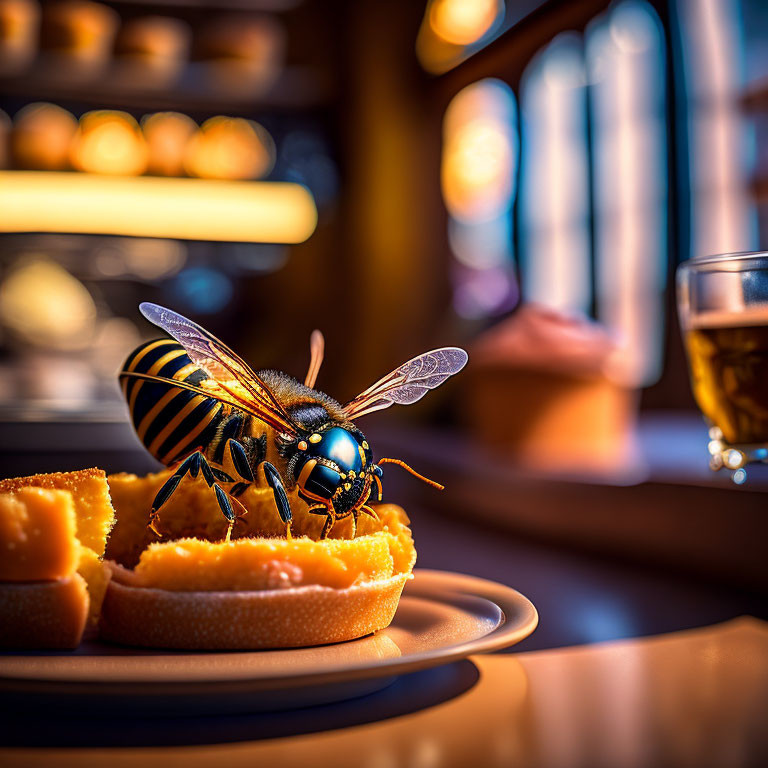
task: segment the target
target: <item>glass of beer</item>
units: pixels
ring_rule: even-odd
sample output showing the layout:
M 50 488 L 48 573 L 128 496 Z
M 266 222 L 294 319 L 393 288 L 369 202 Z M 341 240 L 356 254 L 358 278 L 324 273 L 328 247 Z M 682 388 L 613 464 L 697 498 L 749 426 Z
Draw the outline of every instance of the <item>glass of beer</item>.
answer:
M 695 258 L 681 264 L 677 272 L 678 307 L 688 358 L 693 394 L 710 427 L 710 465 L 714 471 L 723 467 L 733 471 L 734 482 L 741 483 L 746 479 L 745 465 L 754 461 L 768 462 L 768 252 L 760 253 L 739 253 Z

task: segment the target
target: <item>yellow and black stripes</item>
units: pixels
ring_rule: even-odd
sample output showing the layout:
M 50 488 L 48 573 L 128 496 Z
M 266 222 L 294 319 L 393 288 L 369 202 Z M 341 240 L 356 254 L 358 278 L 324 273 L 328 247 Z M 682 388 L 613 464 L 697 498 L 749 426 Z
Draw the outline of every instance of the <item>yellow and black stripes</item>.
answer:
M 233 410 L 213 397 L 208 397 L 165 383 L 122 377 L 121 383 L 128 406 L 131 419 L 138 436 L 151 454 L 164 464 L 168 465 L 190 453 L 199 446 L 206 447 L 213 439 L 221 422 Z M 198 385 L 210 377 L 191 361 L 180 344 L 170 338 L 146 342 L 134 351 L 125 362 L 121 373 L 131 372 L 163 377 Z

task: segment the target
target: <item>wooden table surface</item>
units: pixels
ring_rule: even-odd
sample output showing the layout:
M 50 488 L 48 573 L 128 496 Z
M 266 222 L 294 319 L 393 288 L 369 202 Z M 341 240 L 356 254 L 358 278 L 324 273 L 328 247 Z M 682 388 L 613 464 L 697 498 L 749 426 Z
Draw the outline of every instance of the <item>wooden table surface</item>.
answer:
M 318 766 L 380 768 L 437 768 L 441 766 L 532 766 L 539 768 L 648 768 L 768 765 L 768 623 L 749 617 L 713 626 L 647 638 L 524 653 L 478 656 L 409 681 L 403 678 L 383 692 L 341 704 L 253 717 L 176 719 L 114 723 L 108 719 L 82 719 L 56 726 L 42 718 L 26 728 L 39 729 L 39 745 L 0 749 L 0 766 L 66 766 L 110 768 L 166 766 L 249 766 Z M 81 744 L 104 742 L 104 733 L 119 746 L 88 747 Z
M 483 657 L 402 678 L 378 694 L 329 706 L 273 714 L 223 718 L 116 719 L 107 712 L 88 719 L 64 712 L 23 715 L 13 712 L 13 702 L 0 702 L 0 768 L 19 766 L 173 766 L 322 766 L 375 768 L 461 766 L 532 766 L 544 768 L 645 768 L 768 765 L 768 624 L 753 618 L 714 623 L 745 613 L 768 618 L 765 593 L 618 556 L 606 557 L 528 538 L 513 530 L 482 523 L 473 516 L 445 516 L 437 505 L 408 500 L 409 478 L 402 479 L 400 493 L 394 472 L 387 489 L 411 511 L 421 566 L 470 573 L 514 586 L 535 602 L 542 620 L 538 630 L 511 653 Z M 48 439 L 42 454 L 35 434 L 19 449 L 18 440 L 28 432 L 6 433 L 12 451 L 1 453 L 5 475 L 99 464 L 110 470 L 147 471 L 146 458 L 127 443 L 93 457 L 67 449 L 56 454 Z M 95 437 L 78 433 L 78 444 L 92 445 Z M 764 541 L 763 529 L 750 528 L 757 542 Z M 694 539 L 701 533 L 695 525 L 688 534 Z

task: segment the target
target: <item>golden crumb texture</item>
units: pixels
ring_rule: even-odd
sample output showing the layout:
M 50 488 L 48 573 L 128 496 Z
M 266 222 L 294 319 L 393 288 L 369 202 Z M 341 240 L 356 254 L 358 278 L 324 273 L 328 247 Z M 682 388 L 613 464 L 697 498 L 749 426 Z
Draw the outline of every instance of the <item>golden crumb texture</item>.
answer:
M 66 491 L 27 487 L 19 489 L 13 493 L 0 493 L 0 582 L 48 581 L 70 577 L 76 570 L 80 556 L 80 546 L 76 537 L 76 520 L 72 495 Z
M 229 542 L 212 543 L 194 539 L 182 539 L 174 542 L 153 544 L 143 553 L 135 570 L 137 586 L 186 591 L 270 590 L 313 585 L 344 589 L 353 585 L 386 579 L 410 570 L 411 563 L 403 558 L 396 537 L 386 530 L 348 540 L 314 541 L 306 537 L 286 539 L 241 539 Z
M 95 468 L 78 471 L 47 474 L 0 480 L 0 628 L 0 647 L 68 649 L 78 645 L 86 623 L 95 627 L 111 573 L 102 560 L 107 537 L 114 523 L 114 512 L 104 471 Z
M 112 575 L 112 569 L 94 551 L 86 547 L 81 547 L 77 570 L 77 574 L 85 581 L 89 598 L 88 621 L 89 626 L 97 625 L 107 587 Z
M 125 473 L 110 475 L 108 480 L 117 521 L 107 544 L 106 557 L 128 568 L 136 568 L 143 553 L 159 540 L 148 528 L 149 514 L 154 496 L 172 473 L 167 470 L 142 477 Z M 159 525 L 164 535 L 163 544 L 185 539 L 200 539 L 204 542 L 222 542 L 226 535 L 227 523 L 219 508 L 213 493 L 201 477 L 193 479 L 186 477 L 160 512 Z M 378 519 L 365 515 L 359 515 L 356 540 L 382 532 L 389 534 L 386 540 L 392 562 L 392 573 L 410 572 L 415 561 L 415 552 L 407 515 L 401 507 L 391 504 L 374 505 Z M 234 528 L 233 541 L 256 538 L 285 541 L 285 528 L 276 511 L 271 490 L 251 486 L 239 498 L 248 511 L 243 521 Z M 308 513 L 307 506 L 294 491 L 288 493 L 293 513 L 292 532 L 296 539 L 319 540 L 324 521 L 324 517 Z M 330 547 L 332 541 L 349 541 L 352 534 L 352 521 L 349 517 L 337 522 L 323 544 Z
M 77 647 L 87 626 L 97 627 L 102 638 L 137 646 L 173 648 L 249 648 L 301 646 L 351 639 L 389 625 L 405 583 L 410 577 L 417 556 L 405 510 L 393 504 L 374 505 L 375 516 L 360 515 L 354 540 L 351 517 L 337 522 L 327 539 L 320 539 L 324 518 L 310 514 L 294 490 L 289 496 L 294 514 L 290 538 L 277 513 L 271 490 L 251 487 L 240 497 L 247 512 L 226 541 L 227 525 L 211 490 L 201 478 L 184 480 L 160 513 L 161 540 L 148 527 L 151 502 L 171 472 L 166 471 L 142 477 L 122 473 L 108 477 L 99 469 L 0 480 L 0 648 L 65 649 Z
M 90 548 L 98 555 L 103 555 L 108 536 L 114 524 L 115 516 L 111 500 L 105 471 L 95 468 L 76 471 L 45 474 L 0 480 L 0 493 L 14 493 L 23 488 L 33 487 L 66 491 L 72 494 L 76 515 L 76 535 L 81 544 Z
M 295 492 L 289 493 L 293 514 L 292 535 L 289 539 L 276 511 L 271 490 L 250 487 L 240 498 L 248 512 L 234 529 L 232 541 L 226 541 L 227 523 L 205 481 L 185 479 L 161 511 L 159 526 L 164 538 L 160 540 L 147 528 L 152 500 L 171 474 L 167 471 L 142 477 L 124 473 L 108 477 L 118 520 L 106 547 L 113 573 L 104 598 L 99 625 L 101 639 L 131 646 L 179 649 L 252 649 L 302 647 L 351 640 L 387 627 L 393 619 L 404 585 L 410 579 L 416 556 L 407 514 L 395 504 L 375 505 L 376 517 L 360 515 L 356 538 L 352 539 L 352 519 L 338 521 L 328 539 L 320 540 L 323 518 L 310 514 Z

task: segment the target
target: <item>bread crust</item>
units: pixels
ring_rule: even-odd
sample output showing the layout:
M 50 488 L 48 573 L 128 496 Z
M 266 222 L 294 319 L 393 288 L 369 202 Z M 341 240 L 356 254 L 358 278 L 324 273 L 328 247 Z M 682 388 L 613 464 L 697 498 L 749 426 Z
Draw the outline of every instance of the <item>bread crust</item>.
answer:
M 22 477 L 15 477 L 0 480 L 0 492 L 13 492 L 26 487 L 35 487 L 52 488 L 64 490 L 76 490 L 80 481 L 86 479 L 94 479 L 106 481 L 107 477 L 104 470 L 93 467 L 75 471 L 46 473 Z
M 39 649 L 75 649 L 79 644 L 83 634 L 89 607 L 89 597 L 85 582 L 80 575 L 74 574 L 68 578 L 55 581 L 0 583 L 0 648 Z
M 211 592 L 183 592 L 131 586 L 115 581 L 110 582 L 102 607 L 100 633 L 102 639 L 119 644 L 145 647 L 198 650 L 250 650 L 320 645 L 355 639 L 388 626 L 394 616 L 404 586 L 411 574 L 399 574 L 392 577 L 339 589 L 314 585 L 280 590 Z

